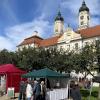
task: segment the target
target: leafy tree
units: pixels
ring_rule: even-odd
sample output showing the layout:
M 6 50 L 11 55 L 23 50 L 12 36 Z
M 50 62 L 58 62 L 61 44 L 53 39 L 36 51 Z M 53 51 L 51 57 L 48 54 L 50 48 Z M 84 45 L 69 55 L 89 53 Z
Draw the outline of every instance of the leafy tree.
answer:
M 28 71 L 29 70 L 35 69 L 39 67 L 38 62 L 38 50 L 35 48 L 28 47 L 30 48 L 25 48 L 22 50 L 17 52 L 18 58 L 18 66 L 21 66 L 19 67 Z
M 96 41 L 95 48 L 95 56 L 97 64 L 98 77 L 100 77 L 100 39 Z M 98 96 L 98 100 L 100 100 L 100 84 L 99 82 L 99 87 Z
M 9 51 L 5 49 L 1 51 L 0 54 L 0 64 L 4 64 L 11 63 L 16 64 L 17 60 L 17 58 L 15 61 L 15 56 L 17 55 L 13 52 L 9 52 Z
M 97 47 L 96 45 L 95 50 L 93 45 L 86 45 L 82 50 L 82 51 L 77 53 L 72 51 L 68 52 L 70 51 L 65 51 L 62 49 L 58 50 L 58 49 L 54 47 L 53 49 L 52 47 L 47 49 L 43 48 L 33 48 L 31 47 L 27 48 L 23 48 L 23 50 L 19 51 L 21 50 L 14 52 L 10 52 L 5 49 L 0 52 L 0 64 L 12 63 L 19 67 L 20 68 L 21 68 L 28 71 L 31 70 L 38 69 L 46 67 L 59 71 L 64 71 L 68 72 L 74 70 L 78 71 L 77 72 L 81 71 L 82 72 L 86 71 L 88 75 L 89 70 L 90 71 L 93 70 L 95 66 L 94 65 L 95 58 L 98 62 L 98 65 L 100 65 L 100 49 L 96 48 Z

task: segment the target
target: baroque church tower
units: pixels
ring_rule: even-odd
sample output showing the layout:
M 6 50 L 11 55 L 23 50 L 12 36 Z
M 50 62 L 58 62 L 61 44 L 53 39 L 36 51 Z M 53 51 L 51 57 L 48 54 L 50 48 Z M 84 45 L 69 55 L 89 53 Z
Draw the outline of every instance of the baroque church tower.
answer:
M 55 19 L 54 28 L 54 35 L 56 36 L 62 34 L 64 30 L 64 20 L 62 16 L 61 17 L 61 12 L 59 11 Z
M 79 10 L 79 29 L 78 27 L 79 30 L 84 29 L 89 27 L 90 18 L 89 9 L 86 5 L 85 1 L 83 0 L 82 5 Z

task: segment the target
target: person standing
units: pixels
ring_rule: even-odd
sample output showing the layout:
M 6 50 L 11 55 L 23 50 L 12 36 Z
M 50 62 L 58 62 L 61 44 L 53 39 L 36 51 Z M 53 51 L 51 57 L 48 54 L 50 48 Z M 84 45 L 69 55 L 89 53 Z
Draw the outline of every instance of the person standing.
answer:
M 81 97 L 80 89 L 79 88 L 78 84 L 74 84 L 71 90 L 71 94 L 70 94 L 73 100 L 82 100 Z
M 26 96 L 25 92 L 26 90 L 26 83 L 23 81 L 21 81 L 20 84 L 19 96 L 18 100 L 25 100 Z
M 31 83 L 29 80 L 26 88 L 26 98 L 27 100 L 31 100 L 33 93 Z
M 45 100 L 46 92 L 46 87 L 43 80 L 42 82 L 41 80 L 41 85 L 40 83 L 41 87 L 41 100 Z
M 40 97 L 41 91 L 40 80 L 37 80 L 37 82 L 35 86 L 33 91 L 34 93 L 34 100 L 41 100 L 41 95 Z

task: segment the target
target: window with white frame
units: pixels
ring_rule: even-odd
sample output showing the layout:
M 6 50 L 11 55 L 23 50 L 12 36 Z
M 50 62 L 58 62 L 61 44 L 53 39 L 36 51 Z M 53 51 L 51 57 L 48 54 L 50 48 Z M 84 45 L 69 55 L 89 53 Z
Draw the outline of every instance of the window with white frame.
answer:
M 67 45 L 67 50 L 70 50 L 70 45 Z
M 85 42 L 85 45 L 89 45 L 89 42 Z
M 78 43 L 75 43 L 75 50 L 78 50 Z

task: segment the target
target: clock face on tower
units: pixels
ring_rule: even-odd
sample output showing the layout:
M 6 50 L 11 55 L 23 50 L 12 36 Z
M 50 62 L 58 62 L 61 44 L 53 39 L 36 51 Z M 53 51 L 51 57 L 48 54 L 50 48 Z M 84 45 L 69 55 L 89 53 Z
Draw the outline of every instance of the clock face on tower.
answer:
M 84 16 L 80 16 L 80 19 L 83 20 Z

